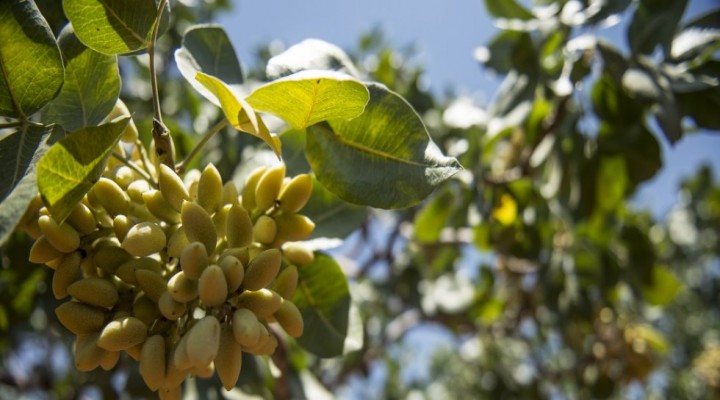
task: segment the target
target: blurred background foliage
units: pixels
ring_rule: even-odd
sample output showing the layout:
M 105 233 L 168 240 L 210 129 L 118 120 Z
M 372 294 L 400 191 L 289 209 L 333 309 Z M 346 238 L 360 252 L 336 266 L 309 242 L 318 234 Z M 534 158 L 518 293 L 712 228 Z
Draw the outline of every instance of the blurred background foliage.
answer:
M 422 84 L 423 66 L 413 62 L 413 46 L 398 50 L 377 30 L 367 33 L 349 53 L 364 76 L 396 90 L 412 104 L 445 154 L 458 157 L 465 169 L 417 207 L 398 211 L 371 210 L 346 204 L 331 196 L 315 198 L 317 235 L 341 239 L 327 242 L 349 277 L 353 300 L 350 330 L 343 358 L 315 359 L 290 342 L 273 361 L 288 364 L 289 376 L 276 377 L 268 360 L 247 358 L 238 387 L 246 394 L 279 398 L 551 398 L 665 398 L 706 399 L 720 397 L 720 243 L 720 185 L 714 171 L 704 166 L 677 189 L 678 204 L 662 219 L 631 204 L 635 191 L 663 168 L 659 140 L 674 143 L 686 135 L 715 135 L 720 127 L 720 9 L 709 9 L 705 15 L 684 15 L 686 0 L 537 0 L 530 2 L 485 0 L 486 7 L 500 29 L 494 38 L 474 54 L 481 66 L 504 80 L 487 105 L 453 93 L 433 94 Z M 3 250 L 0 274 L 0 398 L 141 398 L 150 396 L 131 362 L 121 362 L 114 370 L 80 374 L 72 368 L 69 349 L 72 340 L 54 319 L 55 300 L 48 290 L 50 271 L 27 262 L 29 240 L 17 233 Z M 173 60 L 173 50 L 180 46 L 183 31 L 192 24 L 211 21 L 231 7 L 231 1 L 172 1 L 173 23 L 157 45 L 163 113 L 181 159 L 222 115 L 182 80 Z M 246 172 L 269 156 L 256 139 L 227 130 L 213 138 L 198 165 L 213 162 L 225 177 L 241 182 Z M 122 96 L 148 142 L 152 111 L 146 57 L 121 58 Z M 303 144 L 303 131 L 282 134 L 286 161 L 292 174 L 308 170 L 307 162 L 292 150 Z M 263 80 L 266 60 L 283 49 L 271 45 L 258 47 L 256 60 L 244 60 L 249 84 Z M 618 18 L 629 19 L 626 47 L 603 39 L 602 30 Z M 56 1 L 36 0 L 56 34 L 66 23 Z M 193 394 L 201 398 L 228 396 L 215 381 L 196 380 Z

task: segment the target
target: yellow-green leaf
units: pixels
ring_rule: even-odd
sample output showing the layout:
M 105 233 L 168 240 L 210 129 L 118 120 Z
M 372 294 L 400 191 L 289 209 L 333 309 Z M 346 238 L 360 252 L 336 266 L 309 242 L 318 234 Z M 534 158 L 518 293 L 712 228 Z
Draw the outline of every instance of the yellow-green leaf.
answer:
M 362 114 L 369 99 L 369 93 L 365 85 L 348 75 L 334 71 L 314 70 L 305 70 L 268 83 L 258 88 L 246 98 L 247 102 L 258 111 L 271 113 L 283 119 L 296 128 L 304 128 L 322 121 L 331 120 L 350 120 Z
M 227 119 L 233 127 L 239 130 L 255 136 L 267 143 L 277 156 L 281 157 L 281 149 L 280 140 L 270 133 L 259 114 L 244 100 L 239 97 L 221 80 L 213 76 L 198 71 L 195 78 L 199 82 L 216 97 Z
M 122 134 L 130 119 L 125 118 L 116 122 L 94 127 L 86 127 L 69 135 L 52 146 L 38 163 L 37 172 L 37 182 L 39 190 L 44 202 L 58 222 L 62 221 L 68 216 L 72 209 L 83 197 L 100 177 L 104 169 L 110 153 Z

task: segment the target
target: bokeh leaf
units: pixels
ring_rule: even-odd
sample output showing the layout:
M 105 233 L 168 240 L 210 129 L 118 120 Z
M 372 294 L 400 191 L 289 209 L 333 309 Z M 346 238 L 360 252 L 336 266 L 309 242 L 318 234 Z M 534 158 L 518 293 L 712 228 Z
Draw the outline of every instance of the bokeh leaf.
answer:
M 38 163 L 37 170 L 37 185 L 44 202 L 56 220 L 60 222 L 66 218 L 74 207 L 90 189 L 100 177 L 112 150 L 122 134 L 130 119 L 126 118 L 109 124 L 84 128 L 69 135 L 52 146 Z
M 642 286 L 642 294 L 644 299 L 651 304 L 661 306 L 665 306 L 671 302 L 683 287 L 682 282 L 669 270 L 665 266 L 659 265 L 655 265 L 652 274 L 652 283 Z
M 362 83 L 347 75 L 332 71 L 308 70 L 296 73 L 268 83 L 258 88 L 245 99 L 254 108 L 259 111 L 271 113 L 283 119 L 296 128 L 304 128 L 322 121 L 333 119 L 351 119 L 361 115 L 369 99 L 368 89 Z
M 672 41 L 676 31 L 677 25 L 681 18 L 687 4 L 687 0 L 641 0 L 638 4 L 627 32 L 627 36 L 630 47 L 633 53 L 651 54 L 659 44 L 663 48 L 665 54 L 669 54 Z
M 265 124 L 258 113 L 244 100 L 237 96 L 230 87 L 221 80 L 213 76 L 205 74 L 197 71 L 196 78 L 217 100 L 227 119 L 233 127 L 239 130 L 255 136 L 267 143 L 277 156 L 281 157 L 281 148 L 280 141 L 273 138 Z
M 66 70 L 66 77 L 65 82 L 58 96 L 50 102 L 43 111 L 43 119 L 60 125 L 67 131 L 74 131 L 86 126 L 98 125 L 112 111 L 120 92 L 120 77 L 116 56 L 105 55 L 88 48 L 77 39 L 72 29 L 72 25 L 68 24 L 63 30 L 58 39 Z
M 268 62 L 266 69 L 266 74 L 269 79 L 276 79 L 304 70 L 329 70 L 338 71 L 359 78 L 359 74 L 350 57 L 341 49 L 333 44 L 317 39 L 307 39 L 292 46 L 283 52 L 271 58 Z
M 36 177 L 36 169 L 38 162 L 47 149 L 46 141 L 52 131 L 52 127 L 26 126 L 24 129 L 11 133 L 0 140 L 0 244 L 4 243 L 12 232 L 32 199 L 37 194 Z
M 235 51 L 224 29 L 217 25 L 198 25 L 192 27 L 185 32 L 182 41 L 182 47 L 175 52 L 175 58 L 178 68 L 185 79 L 202 95 L 213 102 L 217 101 L 214 95 L 195 79 L 197 72 L 201 72 L 218 78 L 230 87 L 235 88 L 242 84 L 244 80 L 241 67 Z
M 31 115 L 55 97 L 63 84 L 64 72 L 61 56 L 52 32 L 33 2 L 29 1 L 8 0 L 0 2 L 0 115 L 15 118 L 23 118 Z
M 301 312 L 304 322 L 304 333 L 298 340 L 299 344 L 310 352 L 320 357 L 334 357 L 342 354 L 348 327 L 349 313 L 351 299 L 347 282 L 344 274 L 333 258 L 323 253 L 316 252 L 314 262 L 299 268 L 299 280 L 297 289 L 292 299 Z
M 485 0 L 486 9 L 496 18 L 515 19 L 529 20 L 533 18 L 533 15 L 526 9 L 520 5 L 514 0 Z
M 403 98 L 381 85 L 369 84 L 370 100 L 362 116 L 349 121 L 332 121 L 311 126 L 306 140 L 307 158 L 321 183 L 345 201 L 380 208 L 402 208 L 416 204 L 432 192 L 436 186 L 449 178 L 462 168 L 456 159 L 444 155 L 431 139 L 419 116 Z
M 85 45 L 100 53 L 111 55 L 128 53 L 146 48 L 150 42 L 150 35 L 157 12 L 155 0 L 63 0 L 63 7 L 66 15 L 73 25 L 76 35 Z

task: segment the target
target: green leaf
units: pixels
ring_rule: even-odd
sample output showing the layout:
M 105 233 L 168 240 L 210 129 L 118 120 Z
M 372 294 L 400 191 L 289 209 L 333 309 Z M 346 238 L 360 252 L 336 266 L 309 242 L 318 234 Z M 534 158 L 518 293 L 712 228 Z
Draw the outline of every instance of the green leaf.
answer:
M 245 99 L 252 107 L 259 111 L 271 113 L 283 119 L 296 128 L 304 128 L 322 121 L 333 119 L 351 119 L 361 115 L 369 99 L 368 89 L 362 83 L 347 75 L 333 71 L 307 70 L 290 75 L 268 83 L 258 88 Z
M 416 214 L 414 222 L 414 228 L 415 236 L 418 241 L 426 243 L 436 242 L 439 238 L 442 230 L 445 226 L 454 209 L 453 205 L 456 194 L 446 185 L 443 191 L 437 196 L 435 196 Z
M 310 198 L 307 204 L 302 210 L 302 214 L 310 218 L 316 225 L 310 238 L 319 238 L 323 237 L 334 238 L 344 238 L 357 229 L 364 223 L 367 217 L 367 209 L 344 201 L 339 198 L 327 189 L 313 176 L 313 190 Z
M 606 69 L 606 70 L 593 86 L 591 95 L 594 111 L 600 118 L 618 125 L 629 125 L 637 123 L 642 119 L 644 109 L 639 102 L 633 99 L 625 93 L 619 82 L 614 78 L 612 73 Z
M 248 133 L 257 137 L 264 141 L 275 153 L 279 158 L 281 154 L 280 141 L 273 138 L 260 116 L 247 102 L 236 95 L 231 88 L 221 80 L 213 76 L 198 72 L 195 79 L 202 84 L 217 100 L 227 119 L 233 127 L 241 131 Z
M 486 8 L 490 14 L 497 18 L 530 20 L 534 18 L 533 14 L 519 4 L 514 0 L 485 0 Z
M 625 158 L 618 156 L 602 157 L 597 175 L 596 188 L 596 205 L 600 212 L 609 213 L 614 211 L 621 205 L 626 193 L 628 184 L 627 172 Z
M 634 54 L 652 54 L 656 47 L 660 44 L 666 55 L 670 54 L 671 44 L 676 31 L 677 25 L 683 14 L 688 0 L 640 0 L 627 31 L 627 36 L 630 48 Z
M 238 58 L 230 40 L 223 28 L 217 25 L 199 25 L 189 28 L 185 33 L 182 40 L 182 47 L 175 52 L 175 58 L 178 68 L 185 79 L 201 94 L 213 102 L 216 98 L 201 84 L 195 78 L 198 71 L 215 77 L 226 83 L 230 87 L 235 89 L 244 81 L 241 67 Z
M 73 208 L 99 179 L 106 165 L 107 160 L 130 119 L 123 119 L 116 122 L 93 127 L 86 127 L 69 135 L 52 146 L 38 164 L 37 169 L 37 180 L 38 188 L 45 204 L 56 219 L 61 222 L 67 217 Z
M 712 88 L 701 91 L 688 93 L 677 93 L 676 98 L 684 115 L 691 117 L 697 125 L 703 128 L 716 130 L 720 130 L 720 113 L 717 111 L 720 110 L 720 88 Z
M 362 115 L 350 121 L 332 121 L 311 126 L 306 140 L 306 155 L 320 182 L 343 200 L 358 204 L 381 208 L 397 208 L 408 207 L 418 203 L 433 191 L 435 187 L 452 176 L 462 168 L 456 159 L 444 156 L 431 139 L 419 116 L 403 98 L 381 85 L 369 83 L 370 101 Z
M 68 24 L 60 35 L 58 40 L 67 72 L 65 82 L 58 96 L 50 102 L 43 111 L 43 119 L 60 125 L 67 131 L 74 131 L 84 127 L 98 125 L 112 111 L 120 92 L 120 77 L 116 56 L 110 56 L 98 53 L 88 48 L 79 41 L 73 32 L 72 25 Z
M 345 338 L 347 334 L 350 304 L 351 300 L 348 285 L 344 274 L 333 258 L 323 253 L 315 252 L 315 259 L 311 264 L 305 265 L 298 269 L 299 275 L 298 287 L 292 299 L 301 312 L 304 322 L 304 333 L 298 340 L 299 344 L 310 352 L 320 357 L 334 357 L 342 354 Z
M 305 142 L 306 134 L 305 130 L 299 130 L 291 129 L 282 133 L 280 137 L 282 144 L 282 157 L 286 167 L 287 175 L 291 176 L 303 173 L 311 172 L 311 168 L 305 156 Z
M 47 149 L 46 141 L 52 131 L 52 127 L 27 126 L 22 130 L 14 132 L 0 139 L 0 245 L 6 241 L 23 215 L 31 200 L 37 195 L 36 176 L 36 169 L 38 162 Z
M 63 0 L 63 7 L 66 15 L 73 25 L 76 35 L 85 45 L 98 52 L 110 55 L 125 54 L 146 48 L 150 43 L 150 36 L 157 12 L 155 0 Z
M 52 32 L 44 19 L 32 1 L 6 0 L 0 2 L 0 75 L 0 115 L 15 118 L 24 119 L 37 111 L 55 97 L 63 84 L 64 72 L 61 56 Z
M 529 32 L 509 31 L 503 31 L 493 38 L 487 49 L 487 58 L 477 60 L 483 63 L 485 67 L 489 68 L 499 74 L 506 74 L 512 70 L 516 70 L 528 74 L 537 72 L 539 57 L 530 36 Z
M 307 39 L 292 46 L 283 52 L 271 58 L 268 62 L 266 69 L 266 74 L 269 79 L 277 79 L 284 76 L 290 75 L 303 70 L 331 70 L 341 72 L 356 77 L 360 76 L 350 57 L 340 48 L 330 43 L 317 39 Z
M 637 124 L 630 126 L 619 126 L 601 122 L 598 137 L 598 149 L 609 154 L 625 156 L 628 177 L 633 187 L 653 177 L 661 168 L 663 163 L 661 150 L 657 138 L 642 124 Z
M 657 265 L 653 268 L 651 284 L 642 286 L 642 294 L 644 299 L 651 304 L 661 306 L 665 306 L 671 302 L 683 287 L 682 282 L 667 268 L 661 265 Z

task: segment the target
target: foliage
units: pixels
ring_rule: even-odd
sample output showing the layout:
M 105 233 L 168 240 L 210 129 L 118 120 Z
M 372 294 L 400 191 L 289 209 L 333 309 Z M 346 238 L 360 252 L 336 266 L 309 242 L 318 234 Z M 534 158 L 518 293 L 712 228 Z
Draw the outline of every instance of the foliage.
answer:
M 51 2 L 14 0 L 0 3 L 0 141 L 0 242 L 5 242 L 0 288 L 0 327 L 4 351 L 0 392 L 10 396 L 41 388 L 64 399 L 95 385 L 107 397 L 148 395 L 132 362 L 120 362 L 112 371 L 64 372 L 36 363 L 50 383 L 22 379 L 33 372 L 16 368 L 24 343 L 42 343 L 47 354 L 58 350 L 68 357 L 68 336 L 55 320 L 49 270 L 26 261 L 30 246 L 27 209 L 37 195 L 61 222 L 101 176 L 108 162 L 123 162 L 118 142 L 126 126 L 137 125 L 141 137 L 122 146 L 183 173 L 211 162 L 241 189 L 255 166 L 284 161 L 290 174 L 313 173 L 313 190 L 305 213 L 315 221 L 316 261 L 299 269 L 300 283 L 294 298 L 306 323 L 305 334 L 296 340 L 284 335 L 272 359 L 244 356 L 238 389 L 266 397 L 299 398 L 326 391 L 372 397 L 404 397 L 422 391 L 432 398 L 622 398 L 632 391 L 674 398 L 709 398 L 720 391 L 717 291 L 720 226 L 720 185 L 707 167 L 682 185 L 680 203 L 663 222 L 631 206 L 632 195 L 663 167 L 659 141 L 677 142 L 697 128 L 713 135 L 718 128 L 720 9 L 698 16 L 683 16 L 687 1 L 534 1 L 530 8 L 517 1 L 485 0 L 501 31 L 475 54 L 482 66 L 504 79 L 493 100 L 483 107 L 464 97 L 439 98 L 418 85 L 423 69 L 397 61 L 405 56 L 389 48 L 378 31 L 365 36 L 353 55 L 320 40 L 307 40 L 265 58 L 257 69 L 243 72 L 230 39 L 219 25 L 203 24 L 227 4 L 197 7 L 149 0 L 121 1 L 65 0 L 61 9 Z M 609 42 L 601 34 L 617 18 L 627 18 L 627 47 Z M 202 394 L 221 391 L 219 379 L 190 381 Z M 129 120 L 107 118 L 119 98 L 132 112 Z M 429 346 L 424 361 L 413 358 L 434 336 L 441 345 Z M 127 384 L 108 384 L 115 376 L 128 376 Z

